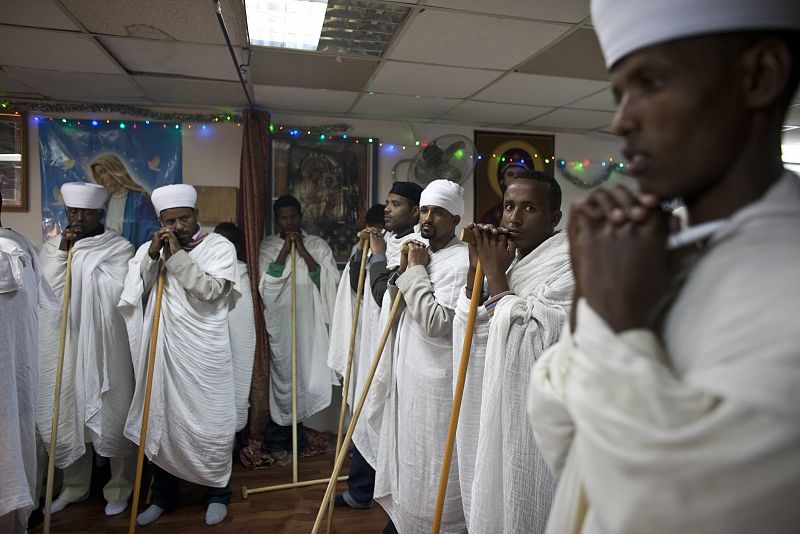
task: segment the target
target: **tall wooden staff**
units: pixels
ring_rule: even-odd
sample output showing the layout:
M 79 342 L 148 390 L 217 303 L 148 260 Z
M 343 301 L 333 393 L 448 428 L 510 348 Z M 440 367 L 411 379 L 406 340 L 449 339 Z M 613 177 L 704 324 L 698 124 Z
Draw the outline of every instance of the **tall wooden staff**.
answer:
M 365 383 L 357 402 L 340 451 L 336 458 L 333 472 L 330 479 L 311 533 L 317 534 L 328 506 L 331 500 L 336 484 L 338 475 L 347 456 L 347 450 L 352 438 L 353 433 L 367 396 L 398 310 L 402 294 L 398 291 L 393 303 L 373 360 Z
M 297 424 L 297 326 L 296 322 L 297 310 L 296 258 L 296 244 L 293 238 L 291 245 L 291 282 L 292 304 L 292 412 L 292 469 L 293 483 L 298 483 L 298 461 L 297 457 L 298 453 Z
M 73 252 L 72 244 L 70 243 L 67 256 L 64 292 L 60 320 L 60 333 L 54 393 L 54 402 L 51 426 L 51 435 L 48 466 L 45 505 L 45 513 L 43 530 L 45 534 L 49 534 L 50 530 L 52 497 L 54 478 L 59 415 L 65 345 L 68 323 L 68 317 L 71 294 L 71 264 Z
M 483 280 L 482 267 L 478 259 L 476 266 L 472 289 L 470 306 L 457 380 L 452 406 L 445 451 L 436 502 L 432 530 L 432 534 L 438 534 L 440 529 L 453 451 L 469 359 L 471 349 L 478 304 L 480 297 Z M 469 229 L 464 229 L 461 236 L 461 240 L 471 244 L 475 243 L 474 235 Z
M 146 443 L 148 422 L 156 353 L 165 278 L 165 268 L 161 263 L 159 271 L 151 338 L 150 350 L 147 370 L 145 396 L 143 408 L 135 478 L 133 498 L 129 526 L 129 534 L 134 534 L 136 527 L 136 519 L 140 494 L 142 473 Z
M 363 294 L 367 258 L 369 251 L 369 234 L 363 233 L 359 233 L 362 249 L 362 254 L 351 330 L 351 334 L 342 392 L 342 401 L 338 426 L 335 458 L 339 456 L 342 440 L 346 411 L 355 346 L 360 307 Z M 332 527 L 334 507 L 335 494 L 331 492 L 331 500 L 329 510 L 326 532 L 330 533 Z

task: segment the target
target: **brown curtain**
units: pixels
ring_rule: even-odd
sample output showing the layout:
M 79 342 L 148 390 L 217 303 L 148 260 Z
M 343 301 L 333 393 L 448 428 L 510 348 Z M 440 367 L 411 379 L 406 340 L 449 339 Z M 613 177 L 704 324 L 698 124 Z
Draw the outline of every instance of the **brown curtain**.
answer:
M 245 249 L 253 300 L 256 326 L 256 349 L 250 394 L 249 435 L 253 437 L 261 437 L 268 420 L 269 352 L 268 338 L 265 326 L 262 304 L 258 289 L 259 275 L 261 270 L 259 264 L 259 248 L 264 232 L 266 211 L 269 207 L 270 136 L 269 131 L 270 115 L 266 112 L 246 108 L 243 113 L 243 137 L 240 167 L 239 208 L 239 218 L 238 223 L 243 232 L 245 240 Z

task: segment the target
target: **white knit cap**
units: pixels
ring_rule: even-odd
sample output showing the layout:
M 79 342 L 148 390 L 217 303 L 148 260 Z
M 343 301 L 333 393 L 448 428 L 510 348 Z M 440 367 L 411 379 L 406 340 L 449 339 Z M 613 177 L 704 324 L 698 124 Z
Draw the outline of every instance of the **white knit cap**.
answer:
M 151 200 L 158 214 L 167 209 L 183 207 L 195 208 L 197 196 L 196 190 L 193 186 L 186 184 L 172 184 L 156 188 L 152 193 Z
M 800 0 L 591 0 L 592 22 L 598 36 L 607 67 L 611 68 L 617 61 L 630 53 L 645 47 L 678 39 L 720 33 L 761 30 L 800 30 Z
M 420 206 L 436 206 L 444 208 L 453 215 L 459 216 L 463 216 L 465 210 L 463 198 L 463 188 L 454 182 L 443 179 L 439 179 L 431 182 L 423 191 L 420 198 Z
M 107 190 L 101 185 L 79 182 L 69 182 L 61 186 L 61 193 L 65 206 L 73 208 L 90 209 L 101 209 L 104 207 L 108 194 Z

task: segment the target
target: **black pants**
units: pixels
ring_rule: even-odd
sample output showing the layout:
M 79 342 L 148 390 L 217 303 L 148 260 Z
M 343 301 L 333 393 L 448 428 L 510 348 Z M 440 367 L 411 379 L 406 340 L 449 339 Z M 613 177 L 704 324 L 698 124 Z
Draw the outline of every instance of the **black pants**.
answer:
M 371 502 L 373 498 L 375 479 L 375 471 L 369 463 L 364 458 L 355 445 L 351 446 L 352 458 L 349 471 L 348 483 L 348 492 L 350 497 L 357 502 L 363 504 L 367 504 Z
M 156 465 L 151 463 L 153 474 L 153 503 L 166 511 L 170 511 L 178 507 L 180 503 L 179 490 L 179 485 L 180 479 L 164 470 Z M 204 500 L 206 505 L 213 503 L 220 503 L 226 505 L 229 503 L 232 494 L 229 484 L 224 488 L 218 488 L 208 487 L 206 493 Z
M 283 450 L 291 452 L 292 448 L 292 426 L 283 426 L 270 421 L 267 426 L 262 437 L 261 448 L 268 452 L 275 452 Z M 302 453 L 306 446 L 303 424 L 299 421 L 297 425 L 298 455 Z

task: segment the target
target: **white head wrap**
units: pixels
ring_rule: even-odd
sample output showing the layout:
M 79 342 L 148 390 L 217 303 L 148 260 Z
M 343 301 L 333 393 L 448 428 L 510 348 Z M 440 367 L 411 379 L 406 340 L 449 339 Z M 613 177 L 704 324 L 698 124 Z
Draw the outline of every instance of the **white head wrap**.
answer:
M 420 206 L 436 206 L 444 208 L 453 215 L 460 216 L 464 216 L 463 188 L 454 182 L 442 179 L 432 181 L 423 191 L 420 200 Z
M 197 195 L 195 188 L 187 184 L 172 184 L 157 188 L 152 192 L 151 199 L 156 211 L 159 215 L 163 210 L 182 207 L 194 208 L 196 203 Z
M 759 30 L 800 30 L 800 1 L 796 0 L 592 0 L 591 5 L 592 22 L 597 33 L 605 59 L 606 65 L 609 69 L 620 59 L 632 52 L 653 45 L 679 39 L 718 33 Z
M 81 182 L 70 182 L 62 185 L 61 192 L 65 205 L 72 208 L 93 209 L 102 209 L 108 196 L 108 192 L 103 186 Z

